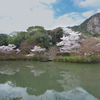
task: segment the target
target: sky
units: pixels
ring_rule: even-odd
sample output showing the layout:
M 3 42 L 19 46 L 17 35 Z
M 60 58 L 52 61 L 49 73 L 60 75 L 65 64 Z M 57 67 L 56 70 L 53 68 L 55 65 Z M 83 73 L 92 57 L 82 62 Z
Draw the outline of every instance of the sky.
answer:
M 47 30 L 52 29 L 59 27 L 66 27 L 70 26 L 79 25 L 88 18 L 94 14 L 99 13 L 100 11 L 100 0 L 0 0 L 0 33 L 6 33 L 8 34 L 15 31 L 26 31 L 27 28 L 31 26 L 37 26 L 35 25 L 42 26 Z

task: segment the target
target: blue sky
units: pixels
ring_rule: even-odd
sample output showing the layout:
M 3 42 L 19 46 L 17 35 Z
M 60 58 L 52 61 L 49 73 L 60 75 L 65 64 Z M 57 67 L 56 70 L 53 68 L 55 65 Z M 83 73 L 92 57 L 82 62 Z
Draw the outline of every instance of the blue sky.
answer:
M 25 31 L 29 26 L 33 26 L 37 25 L 42 26 L 46 29 L 53 29 L 57 27 L 64 27 L 76 25 L 82 24 L 81 23 L 92 15 L 100 12 L 100 0 L 0 0 L 0 33 L 8 33 L 8 34 L 14 31 Z

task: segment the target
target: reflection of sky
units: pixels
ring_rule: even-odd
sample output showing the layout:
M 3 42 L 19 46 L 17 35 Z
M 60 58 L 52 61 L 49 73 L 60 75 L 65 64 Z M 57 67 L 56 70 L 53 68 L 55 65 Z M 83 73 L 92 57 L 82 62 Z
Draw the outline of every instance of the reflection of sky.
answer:
M 67 92 L 63 91 L 65 92 L 57 92 L 53 90 L 48 90 L 43 94 L 38 96 L 32 95 L 30 95 L 26 92 L 27 88 L 15 87 L 11 87 L 13 86 L 9 85 L 9 82 L 8 82 L 4 84 L 0 84 L 0 98 L 5 98 L 7 96 L 8 98 L 13 97 L 22 97 L 23 100 L 41 100 L 42 97 L 42 100 L 46 100 L 48 99 L 52 100 L 56 100 L 57 97 L 57 100 L 60 100 L 58 99 L 63 100 L 67 100 L 69 97 L 69 100 L 99 100 L 97 99 L 83 89 L 84 88 L 78 87 L 76 88 Z

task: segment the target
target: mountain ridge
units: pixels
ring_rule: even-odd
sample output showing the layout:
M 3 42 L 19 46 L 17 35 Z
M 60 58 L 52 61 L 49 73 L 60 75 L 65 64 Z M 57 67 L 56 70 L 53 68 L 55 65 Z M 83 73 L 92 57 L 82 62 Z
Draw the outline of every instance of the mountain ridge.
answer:
M 88 36 L 89 35 L 98 37 L 96 36 L 100 36 L 100 13 L 97 13 L 93 15 L 87 19 L 81 24 L 77 26 L 69 27 L 67 28 L 70 28 L 74 31 L 78 31 L 82 33 L 83 34 Z

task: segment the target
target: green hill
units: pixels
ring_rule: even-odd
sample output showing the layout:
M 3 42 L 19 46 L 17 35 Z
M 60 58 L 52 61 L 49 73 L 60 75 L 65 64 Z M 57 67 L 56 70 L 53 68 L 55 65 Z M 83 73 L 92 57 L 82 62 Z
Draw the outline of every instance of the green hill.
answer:
M 78 26 L 68 27 L 75 31 L 79 31 L 79 32 L 83 33 L 83 34 L 88 36 L 89 35 L 98 37 L 96 36 L 100 36 L 100 13 L 98 13 L 94 15 L 84 21 L 81 25 Z

